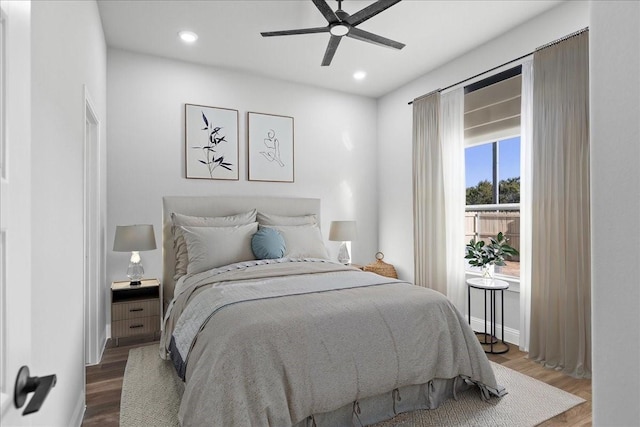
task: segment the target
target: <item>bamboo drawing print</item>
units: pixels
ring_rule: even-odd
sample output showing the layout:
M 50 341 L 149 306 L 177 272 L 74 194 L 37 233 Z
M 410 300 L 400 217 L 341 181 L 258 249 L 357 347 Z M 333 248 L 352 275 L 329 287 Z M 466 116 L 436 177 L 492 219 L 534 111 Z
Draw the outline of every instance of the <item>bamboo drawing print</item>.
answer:
M 190 104 L 185 104 L 185 150 L 186 178 L 239 180 L 238 168 L 238 110 Z
M 221 167 L 226 169 L 232 171 L 230 167 L 234 164 L 224 161 L 224 154 L 216 158 L 216 147 L 221 143 L 226 141 L 225 137 L 221 132 L 223 128 L 214 125 L 210 123 L 205 114 L 201 112 L 203 121 L 205 125 L 205 127 L 201 129 L 208 132 L 208 144 L 204 146 L 196 146 L 191 148 L 202 150 L 205 156 L 205 160 L 200 159 L 199 162 L 207 166 L 211 178 L 214 178 L 214 172 L 217 167 Z

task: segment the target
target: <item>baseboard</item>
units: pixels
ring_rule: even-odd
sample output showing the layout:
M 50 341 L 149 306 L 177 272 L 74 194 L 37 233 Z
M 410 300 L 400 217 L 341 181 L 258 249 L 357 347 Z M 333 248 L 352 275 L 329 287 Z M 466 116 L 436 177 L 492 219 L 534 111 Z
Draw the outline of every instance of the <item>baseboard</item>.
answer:
M 107 342 L 106 327 L 105 330 L 105 334 L 104 334 L 98 338 L 98 349 L 97 360 L 85 361 L 85 366 L 94 366 L 100 364 L 105 350 L 106 348 Z
M 101 342 L 101 349 L 100 353 L 99 362 L 100 363 L 104 354 L 108 340 L 107 338 L 109 335 L 107 334 L 106 327 L 105 329 L 105 336 L 104 334 L 101 338 L 100 336 Z
M 515 345 L 519 345 L 519 330 L 511 328 L 505 326 L 504 331 L 504 341 Z M 485 329 L 485 320 L 482 318 L 471 317 L 471 326 L 474 331 L 479 332 L 483 332 Z M 500 339 L 502 330 L 502 325 L 496 323 L 496 328 L 497 334 Z M 487 329 L 490 330 L 491 328 L 491 322 L 487 322 Z
M 80 427 L 82 425 L 84 414 L 86 409 L 85 394 L 86 393 L 82 392 L 79 397 L 79 399 L 74 409 L 72 417 L 70 421 L 72 421 L 68 425 L 72 426 L 76 426 Z

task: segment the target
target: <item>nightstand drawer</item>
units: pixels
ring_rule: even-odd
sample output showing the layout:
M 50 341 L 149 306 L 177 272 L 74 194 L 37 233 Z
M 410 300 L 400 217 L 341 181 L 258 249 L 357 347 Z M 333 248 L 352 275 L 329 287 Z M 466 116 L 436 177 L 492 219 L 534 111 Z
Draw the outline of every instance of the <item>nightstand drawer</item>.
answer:
M 151 299 L 147 300 L 139 300 L 124 302 L 112 303 L 112 321 L 117 321 L 138 318 L 153 316 L 159 316 L 160 307 L 158 299 Z
M 149 334 L 157 332 L 160 330 L 159 316 L 154 316 L 114 321 L 112 323 L 112 329 L 111 334 L 113 338 L 118 338 L 131 336 L 141 334 Z

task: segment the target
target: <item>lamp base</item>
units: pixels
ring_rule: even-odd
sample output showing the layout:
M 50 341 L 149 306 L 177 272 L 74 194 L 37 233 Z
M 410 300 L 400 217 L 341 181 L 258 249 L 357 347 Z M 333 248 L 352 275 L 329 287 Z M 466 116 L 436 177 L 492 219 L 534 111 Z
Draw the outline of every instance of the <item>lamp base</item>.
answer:
M 144 269 L 141 263 L 139 252 L 133 251 L 129 265 L 127 271 L 127 276 L 130 280 L 130 286 L 141 286 L 141 280 L 144 276 Z
M 338 256 L 338 261 L 343 264 L 348 266 L 351 262 L 351 257 L 348 250 L 347 243 L 343 241 L 339 249 Z

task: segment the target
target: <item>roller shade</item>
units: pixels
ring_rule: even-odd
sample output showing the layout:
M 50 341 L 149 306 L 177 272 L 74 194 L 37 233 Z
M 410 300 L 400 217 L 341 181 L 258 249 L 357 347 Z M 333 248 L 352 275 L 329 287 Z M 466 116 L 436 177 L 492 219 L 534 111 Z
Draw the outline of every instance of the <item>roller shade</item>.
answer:
M 519 134 L 520 124 L 521 94 L 521 75 L 517 75 L 466 94 L 464 100 L 464 128 L 465 144 L 470 145 L 481 142 L 485 142 Z

